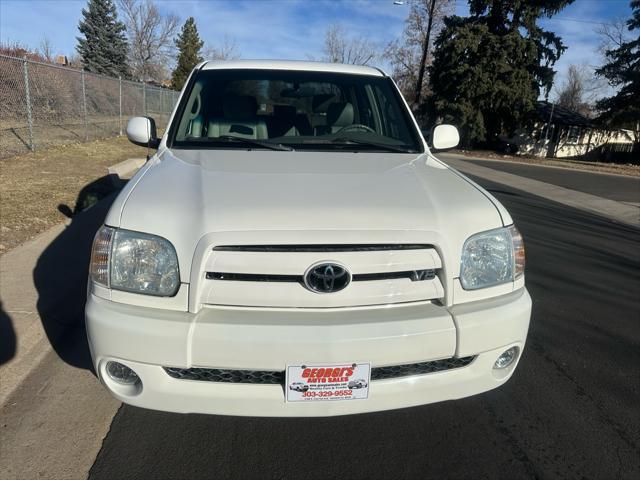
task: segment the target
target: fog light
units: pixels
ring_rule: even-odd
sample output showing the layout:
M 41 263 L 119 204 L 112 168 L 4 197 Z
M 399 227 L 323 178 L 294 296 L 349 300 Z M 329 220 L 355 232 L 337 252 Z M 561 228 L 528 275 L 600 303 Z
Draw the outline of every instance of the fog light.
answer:
M 494 364 L 494 369 L 503 369 L 509 366 L 517 359 L 519 351 L 518 347 L 515 346 L 508 349 L 500 355 L 497 359 Z
M 125 385 L 134 385 L 140 381 L 138 376 L 133 370 L 126 366 L 120 363 L 113 361 L 109 361 L 106 366 L 106 371 L 110 378 L 116 382 Z

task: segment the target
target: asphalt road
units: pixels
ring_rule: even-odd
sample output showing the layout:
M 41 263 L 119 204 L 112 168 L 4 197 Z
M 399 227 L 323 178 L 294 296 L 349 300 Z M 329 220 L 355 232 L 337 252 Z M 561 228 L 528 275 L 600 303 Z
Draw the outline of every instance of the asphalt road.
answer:
M 565 168 L 558 168 L 505 161 L 486 160 L 466 157 L 461 155 L 454 155 L 454 158 L 472 162 L 474 164 L 533 179 L 574 190 L 621 202 L 640 204 L 640 177 L 625 176 L 612 174 L 595 173 Z M 442 158 L 446 161 L 448 154 L 442 154 Z
M 397 411 L 319 419 L 270 419 L 168 414 L 123 406 L 116 416 L 90 473 L 89 479 L 140 478 L 220 479 L 447 478 L 640 478 L 640 280 L 640 231 L 477 178 L 477 182 L 489 188 L 509 209 L 525 238 L 528 258 L 527 285 L 535 302 L 527 347 L 514 377 L 502 388 L 471 398 Z

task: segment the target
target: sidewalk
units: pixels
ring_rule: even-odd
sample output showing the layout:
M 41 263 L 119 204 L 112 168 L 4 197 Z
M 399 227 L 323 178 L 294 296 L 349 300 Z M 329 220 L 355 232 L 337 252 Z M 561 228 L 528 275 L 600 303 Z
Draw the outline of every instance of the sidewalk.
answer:
M 85 478 L 99 450 L 120 405 L 102 386 L 93 372 L 84 327 L 84 308 L 90 251 L 93 239 L 117 193 L 113 193 L 91 208 L 74 216 L 71 220 L 53 227 L 26 243 L 0 256 L 0 297 L 2 301 L 0 357 L 0 424 L 2 428 L 0 447 L 0 478 L 21 480 L 25 478 Z M 139 167 L 139 162 L 121 165 L 114 170 L 124 175 L 126 170 Z
M 16 340 L 13 356 L 0 367 L 0 424 L 2 428 L 2 440 L 0 444 L 0 462 L 2 479 L 47 478 L 84 478 L 95 458 L 119 405 L 104 389 L 93 373 L 86 341 L 83 316 L 89 255 L 93 236 L 113 199 L 113 195 L 87 211 L 76 215 L 68 225 L 57 225 L 26 244 L 0 257 L 0 286 L 6 321 Z
M 51 346 L 62 340 L 65 332 L 83 322 L 83 299 L 85 295 L 89 254 L 93 237 L 106 213 L 111 201 L 106 199 L 88 210 L 75 215 L 72 220 L 53 226 L 30 241 L 0 256 L 0 331 L 2 335 L 0 342 L 0 405 L 4 404 L 23 377 L 39 363 Z M 144 163 L 144 159 L 129 159 L 108 168 L 109 174 L 114 178 L 113 182 L 122 183 Z M 103 190 L 104 176 L 81 189 L 87 196 L 92 197 L 91 185 L 98 182 Z M 83 202 L 82 195 L 78 195 L 78 203 Z M 113 184 L 111 191 L 119 187 Z

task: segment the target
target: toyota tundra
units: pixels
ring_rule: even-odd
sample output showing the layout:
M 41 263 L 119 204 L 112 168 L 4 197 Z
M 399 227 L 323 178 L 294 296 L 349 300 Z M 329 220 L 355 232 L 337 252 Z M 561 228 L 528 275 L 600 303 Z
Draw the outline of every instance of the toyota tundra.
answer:
M 162 137 L 158 139 L 153 118 L 132 117 L 126 129 L 130 141 L 156 151 L 117 196 L 93 242 L 86 313 L 88 339 L 97 376 L 111 394 L 127 404 L 164 411 L 256 416 L 330 416 L 402 408 L 470 396 L 501 386 L 511 377 L 521 357 L 527 334 L 532 304 L 524 280 L 525 253 L 522 238 L 507 210 L 488 192 L 435 157 L 433 153 L 455 147 L 459 140 L 457 128 L 441 123 L 430 131 L 428 145 L 394 81 L 378 68 L 313 62 L 240 60 L 203 62 L 190 74 Z

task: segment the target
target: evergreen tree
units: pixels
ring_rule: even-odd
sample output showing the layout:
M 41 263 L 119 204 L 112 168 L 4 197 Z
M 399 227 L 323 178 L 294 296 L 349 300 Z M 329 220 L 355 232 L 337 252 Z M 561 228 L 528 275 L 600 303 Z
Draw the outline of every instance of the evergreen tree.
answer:
M 194 67 L 204 59 L 199 55 L 204 43 L 200 40 L 194 18 L 190 16 L 183 26 L 181 32 L 175 42 L 175 44 L 179 51 L 177 59 L 177 64 L 172 74 L 172 88 L 176 90 L 181 90 L 189 75 Z
M 436 51 L 433 64 L 430 68 L 430 84 L 433 92 L 428 111 L 462 127 L 463 139 L 466 143 L 493 141 L 502 133 L 510 133 L 523 124 L 535 106 L 535 102 L 541 93 L 549 94 L 555 72 L 552 67 L 565 49 L 559 37 L 537 26 L 536 21 L 541 17 L 551 17 L 574 0 L 539 0 L 532 2 L 521 0 L 469 0 L 470 16 L 465 18 L 454 16 L 445 18 L 445 26 L 435 42 Z
M 635 133 L 635 141 L 640 143 L 640 35 L 634 39 L 624 43 L 617 48 L 606 52 L 606 57 L 610 62 L 596 70 L 596 74 L 605 77 L 611 86 L 620 88 L 614 96 L 600 100 L 595 107 L 602 112 L 601 118 L 606 124 L 617 127 L 624 127 L 633 129 Z M 634 0 L 630 3 L 632 10 L 632 18 L 626 22 L 630 31 L 640 30 L 640 0 Z
M 87 8 L 82 10 L 83 18 L 80 22 L 78 28 L 83 37 L 77 37 L 78 43 L 76 48 L 81 57 L 86 71 L 113 76 L 129 77 L 129 70 L 127 62 L 128 45 L 125 34 L 125 25 L 118 20 L 116 8 L 112 0 L 88 0 Z

